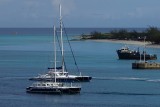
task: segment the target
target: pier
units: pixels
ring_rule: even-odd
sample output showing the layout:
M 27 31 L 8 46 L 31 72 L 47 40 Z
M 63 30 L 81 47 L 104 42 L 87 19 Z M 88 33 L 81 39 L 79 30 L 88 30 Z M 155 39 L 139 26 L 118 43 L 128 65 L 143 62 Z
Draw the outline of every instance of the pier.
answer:
M 138 61 L 140 62 L 136 62 L 132 63 L 132 69 L 160 69 L 160 63 L 152 62 L 148 62 L 144 61 L 146 62 L 142 61 Z

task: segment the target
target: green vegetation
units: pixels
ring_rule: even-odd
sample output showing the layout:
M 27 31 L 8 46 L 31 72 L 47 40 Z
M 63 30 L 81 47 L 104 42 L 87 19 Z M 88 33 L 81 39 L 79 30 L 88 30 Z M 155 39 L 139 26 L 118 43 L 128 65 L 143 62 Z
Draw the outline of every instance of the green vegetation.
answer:
M 130 32 L 125 29 L 118 30 L 114 30 L 109 33 L 101 33 L 96 31 L 92 32 L 88 35 L 83 35 L 85 34 L 81 35 L 82 40 L 83 39 L 109 39 L 124 40 L 132 40 L 143 41 L 145 39 L 147 41 L 149 41 L 153 43 L 154 44 L 160 44 L 160 30 L 158 28 L 154 27 L 149 27 L 151 28 L 145 29 L 147 30 L 143 32 L 131 31 Z

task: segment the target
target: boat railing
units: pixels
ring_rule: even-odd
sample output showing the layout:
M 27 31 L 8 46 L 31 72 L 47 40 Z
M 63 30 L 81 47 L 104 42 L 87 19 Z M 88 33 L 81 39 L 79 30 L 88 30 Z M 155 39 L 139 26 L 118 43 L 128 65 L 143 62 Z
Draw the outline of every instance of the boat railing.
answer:
M 64 83 L 63 85 L 67 86 L 68 87 L 81 87 L 81 84 L 80 83 L 76 83 L 72 82 L 70 83 Z

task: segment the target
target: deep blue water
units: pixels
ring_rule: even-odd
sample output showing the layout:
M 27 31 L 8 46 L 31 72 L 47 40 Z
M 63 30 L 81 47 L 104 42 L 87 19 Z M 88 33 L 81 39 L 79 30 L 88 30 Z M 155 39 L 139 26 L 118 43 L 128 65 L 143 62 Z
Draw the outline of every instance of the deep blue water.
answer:
M 132 60 L 118 60 L 116 50 L 120 48 L 125 44 L 116 43 L 116 44 L 107 42 L 83 41 L 70 41 L 80 70 L 84 75 L 89 75 L 93 77 L 92 81 L 88 83 L 82 83 L 82 90 L 80 94 L 76 95 L 56 95 L 34 94 L 29 94 L 25 92 L 25 88 L 31 85 L 32 81 L 27 80 L 30 77 L 36 76 L 45 72 L 46 72 L 48 67 L 52 65 L 51 61 L 53 57 L 53 42 L 52 29 L 20 29 L 17 28 L 13 29 L 0 29 L 0 95 L 0 107 L 14 107 L 18 106 L 29 107 L 27 106 L 36 107 L 78 107 L 120 107 L 160 107 L 160 70 L 135 70 L 131 69 Z M 70 73 L 74 74 L 78 73 L 74 65 L 74 62 L 66 42 L 65 43 L 65 56 L 67 67 Z M 97 30 L 103 32 L 107 31 L 108 33 L 109 29 L 67 29 L 70 39 L 75 36 Z M 146 49 L 150 53 L 154 53 L 158 55 L 158 59 L 157 62 L 160 62 L 160 49 L 150 48 Z M 139 46 L 133 45 L 128 45 L 132 48 L 136 48 Z M 140 31 L 145 29 L 137 29 Z

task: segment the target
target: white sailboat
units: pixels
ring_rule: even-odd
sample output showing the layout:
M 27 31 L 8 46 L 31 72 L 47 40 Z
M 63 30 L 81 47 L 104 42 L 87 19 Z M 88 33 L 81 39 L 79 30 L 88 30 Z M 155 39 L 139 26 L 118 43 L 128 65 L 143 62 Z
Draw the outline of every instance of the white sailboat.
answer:
M 36 82 L 34 83 L 30 86 L 26 88 L 26 91 L 29 93 L 40 93 L 55 94 L 73 94 L 80 93 L 81 87 L 79 86 L 75 86 L 75 85 L 71 83 L 69 84 L 70 83 L 65 84 L 67 83 L 57 82 L 56 80 L 56 76 L 57 72 L 56 67 L 57 66 L 56 63 L 56 49 L 55 36 L 55 32 L 54 34 L 54 46 L 55 56 L 54 75 L 52 75 L 52 78 L 54 78 L 54 81 L 46 81 Z M 55 31 L 55 26 L 54 28 L 54 33 Z
M 61 47 L 62 63 L 62 67 L 56 68 L 57 72 L 54 72 L 55 69 L 54 68 L 50 68 L 48 72 L 45 74 L 40 75 L 36 77 L 30 78 L 30 80 L 46 81 L 49 81 L 54 80 L 53 76 L 51 75 L 56 75 L 57 79 L 56 77 L 57 81 L 62 82 L 66 82 L 66 81 L 70 82 L 74 81 L 75 82 L 87 82 L 91 80 L 93 78 L 90 76 L 82 76 L 81 73 L 81 71 L 79 75 L 70 75 L 65 69 L 64 57 L 64 53 L 63 38 L 63 28 L 62 19 L 61 4 L 60 6 L 60 33 L 61 43 Z

